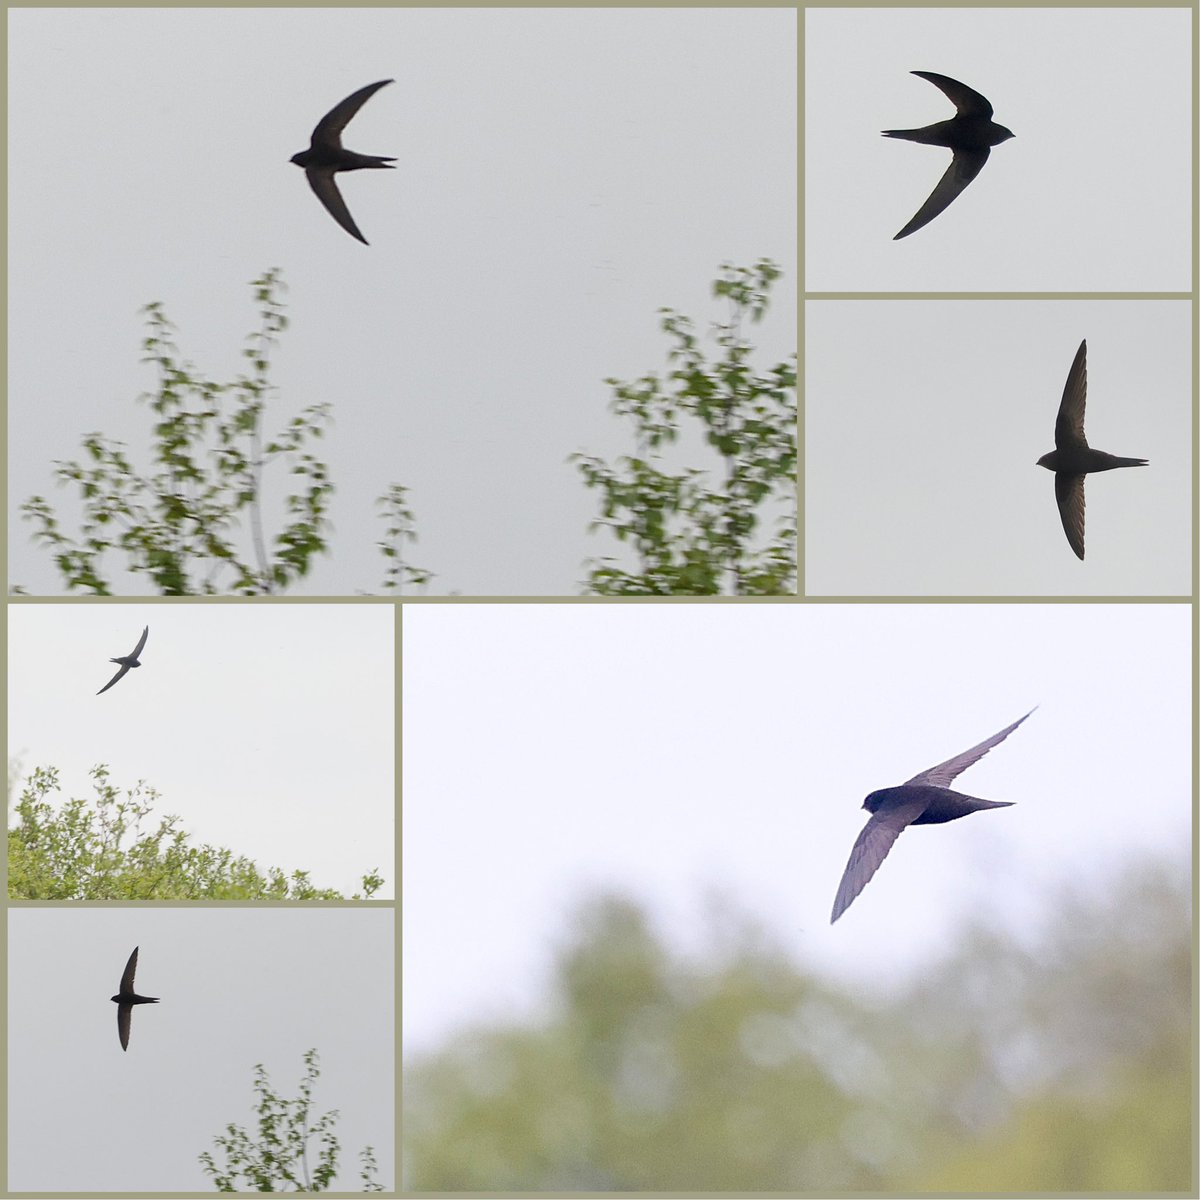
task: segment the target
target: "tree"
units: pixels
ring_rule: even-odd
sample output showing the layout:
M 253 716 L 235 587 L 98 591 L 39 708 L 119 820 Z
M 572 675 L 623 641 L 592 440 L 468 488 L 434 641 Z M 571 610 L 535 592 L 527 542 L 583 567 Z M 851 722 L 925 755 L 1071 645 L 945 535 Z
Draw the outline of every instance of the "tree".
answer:
M 522 1023 L 477 1025 L 405 1064 L 404 1188 L 414 1192 L 755 1192 L 1022 1193 L 1111 1191 L 1192 1193 L 1191 882 L 1185 863 L 1154 862 L 1105 882 L 1106 896 L 1046 895 L 1042 928 L 1026 928 L 1019 941 L 981 923 L 909 987 L 863 988 L 827 984 L 796 965 L 751 922 L 723 904 L 715 910 L 708 945 L 691 957 L 670 950 L 635 903 L 601 896 L 583 905 L 554 962 L 552 994 L 539 1016 Z
M 162 303 L 147 304 L 143 362 L 152 363 L 159 373 L 155 393 L 143 396 L 154 415 L 153 469 L 138 472 L 122 444 L 94 432 L 83 437 L 84 459 L 55 463 L 58 482 L 76 485 L 84 512 L 78 536 L 68 535 L 50 502 L 37 494 L 21 505 L 22 516 L 35 526 L 33 541 L 50 549 L 67 590 L 108 596 L 113 590 L 102 561 L 111 551 L 124 555 L 128 572 L 148 577 L 159 594 L 281 594 L 309 573 L 315 555 L 328 550 L 328 504 L 334 489 L 326 464 L 311 451 L 310 443 L 322 437 L 332 418 L 330 404 L 308 406 L 272 438 L 265 433 L 271 351 L 288 324 L 279 295 L 284 286 L 276 269 L 252 282 L 262 321 L 243 351 L 250 371 L 225 384 L 210 380 L 180 359 Z M 416 538 L 402 487 L 394 484 L 379 502 L 390 525 L 380 546 L 388 562 L 387 590 L 428 583 L 429 573 L 404 563 L 397 550 L 400 540 Z M 285 521 L 269 545 L 263 510 L 264 474 L 278 465 L 301 487 L 283 498 Z
M 313 1084 L 319 1076 L 317 1051 L 311 1048 L 303 1055 L 306 1067 L 297 1099 L 287 1100 L 271 1089 L 264 1065 L 256 1064 L 253 1088 L 258 1098 L 258 1128 L 260 1141 L 255 1143 L 245 1129 L 232 1123 L 226 1126 L 226 1135 L 213 1138 L 217 1147 L 225 1152 L 225 1168 L 218 1168 L 210 1151 L 201 1152 L 199 1159 L 206 1173 L 212 1176 L 218 1191 L 328 1191 L 336 1175 L 340 1143 L 332 1131 L 340 1114 L 335 1109 L 311 1121 Z M 383 1191 L 375 1179 L 376 1165 L 372 1148 L 368 1145 L 360 1152 L 362 1191 Z M 310 1171 L 308 1144 L 317 1137 L 320 1149 Z
M 824 988 L 795 974 L 755 929 L 731 919 L 706 966 L 670 954 L 637 905 L 617 896 L 600 896 L 581 906 L 568 939 L 555 958 L 553 1014 L 542 1024 L 475 1029 L 456 1038 L 440 1053 L 405 1064 L 404 1155 L 412 1173 L 404 1188 L 420 1192 L 731 1192 L 781 1191 L 801 1186 L 807 1130 L 836 1126 L 853 1114 L 854 1105 L 799 1045 L 788 1046 L 796 1013 L 826 1004 Z M 857 1191 L 878 1187 L 878 1173 L 858 1169 L 839 1185 Z
M 95 432 L 84 436 L 82 458 L 55 462 L 56 481 L 76 488 L 82 513 L 75 534 L 44 495 L 32 495 L 20 508 L 36 543 L 50 551 L 67 592 L 112 595 L 110 558 L 122 555 L 126 572 L 146 578 L 160 595 L 280 595 L 309 575 L 317 554 L 330 552 L 328 508 L 334 487 L 327 465 L 311 448 L 332 422 L 330 404 L 308 406 L 273 436 L 266 433 L 271 353 L 286 329 L 280 273 L 273 269 L 252 282 L 261 320 L 243 352 L 250 369 L 225 384 L 208 378 L 181 358 L 162 303 L 147 304 L 143 361 L 156 367 L 156 390 L 143 396 L 153 415 L 151 468 L 138 469 L 123 444 Z M 630 385 L 611 378 L 615 413 L 633 418 L 638 451 L 614 466 L 584 454 L 571 455 L 587 485 L 602 492 L 599 522 L 637 550 L 639 569 L 631 573 L 607 557 L 592 565 L 587 588 L 595 594 L 786 594 L 796 592 L 797 413 L 795 361 L 755 374 L 741 325 L 762 320 L 779 267 L 764 259 L 751 268 L 723 267 L 713 294 L 729 302 L 729 320 L 715 329 L 722 356 L 708 363 L 687 317 L 662 308 L 662 328 L 674 340 L 665 381 L 652 374 Z M 377 545 L 385 560 L 384 591 L 395 595 L 430 584 L 432 573 L 407 561 L 403 545 L 416 540 L 416 523 L 405 486 L 393 482 L 377 501 L 386 530 Z M 702 469 L 666 470 L 664 450 L 680 437 L 679 416 L 695 416 L 725 473 L 721 487 L 707 490 Z M 283 523 L 271 537 L 265 505 L 265 477 L 279 469 L 301 486 L 281 498 Z M 780 511 L 775 534 L 763 543 L 762 526 L 774 509 Z
M 797 378 L 794 357 L 758 375 L 750 363 L 751 346 L 741 335 L 745 317 L 757 324 L 767 310 L 769 288 L 782 274 L 776 265 L 765 259 L 746 269 L 724 264 L 712 292 L 730 303 L 729 321 L 714 328 L 723 355 L 711 364 L 703 357 L 690 319 L 668 308 L 660 309 L 662 329 L 675 341 L 667 356 L 671 368 L 664 381 L 651 372 L 632 384 L 607 378 L 615 393 L 611 411 L 634 422 L 637 453 L 619 459 L 616 467 L 584 453 L 571 456 L 588 486 L 601 492 L 601 517 L 592 527 L 609 527 L 618 539 L 635 547 L 638 570 L 626 571 L 610 557 L 592 563 L 587 590 L 599 595 L 660 595 L 699 594 L 775 595 L 795 592 L 797 569 Z M 680 438 L 680 416 L 693 416 L 724 467 L 724 485 L 709 490 L 704 469 L 667 470 L 663 450 Z M 783 508 L 775 536 L 761 549 L 752 548 L 764 508 Z
M 339 891 L 312 886 L 306 871 L 294 871 L 290 877 L 274 867 L 264 875 L 250 860 L 222 847 L 189 845 L 190 835 L 177 827 L 178 817 L 166 816 L 151 832 L 141 833 L 141 820 L 150 816 L 160 794 L 141 782 L 122 796 L 108 780 L 108 769 L 100 764 L 90 771 L 95 793 L 94 808 L 84 799 L 69 798 L 56 813 L 48 797 L 60 790 L 57 768 L 35 768 L 16 806 L 17 823 L 8 833 L 9 899 L 31 900 L 260 899 L 290 900 L 345 899 Z M 363 895 L 351 899 L 370 898 L 385 882 L 375 871 L 362 877 Z M 127 834 L 133 835 L 128 845 L 122 844 Z

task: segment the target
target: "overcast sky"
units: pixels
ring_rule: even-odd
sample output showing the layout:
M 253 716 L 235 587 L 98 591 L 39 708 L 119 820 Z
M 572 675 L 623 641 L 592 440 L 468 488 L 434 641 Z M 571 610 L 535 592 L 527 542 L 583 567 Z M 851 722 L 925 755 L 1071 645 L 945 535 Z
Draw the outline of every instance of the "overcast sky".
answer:
M 9 604 L 8 751 L 24 778 L 36 767 L 58 767 L 63 792 L 49 798 L 57 807 L 71 797 L 95 798 L 88 772 L 99 763 L 108 765 L 111 783 L 123 794 L 143 781 L 161 794 L 146 829 L 177 813 L 194 846 L 209 843 L 248 857 L 262 869 L 307 870 L 314 885 L 362 893 L 361 875 L 376 869 L 386 880 L 376 899 L 395 897 L 394 832 L 394 612 L 391 604 Z M 145 625 L 151 629 L 140 667 L 97 696 L 116 670 L 108 659 L 130 654 Z
M 805 591 L 817 595 L 1187 595 L 1192 589 L 1192 305 L 1185 301 L 960 301 L 811 301 L 806 305 L 805 504 Z M 1117 455 L 1149 459 L 1148 466 L 1090 475 L 1086 482 L 1086 558 L 1079 561 L 1066 540 L 1055 500 L 1053 474 L 1035 463 L 1054 447 L 1054 427 L 1063 389 L 1080 341 L 1088 342 L 1086 432 L 1090 445 Z
M 1130 291 L 1190 291 L 1192 255 L 1192 13 L 1184 7 L 1037 7 L 1002 8 L 811 8 L 805 14 L 805 125 L 806 287 L 812 291 Z M 924 202 L 950 163 L 949 150 L 881 137 L 881 130 L 920 128 L 954 116 L 950 100 L 913 70 L 942 73 L 982 93 L 1014 138 L 997 146 L 977 179 L 929 226 L 897 242 L 894 237 Z
M 1186 871 L 1191 843 L 1191 656 L 1188 605 L 797 605 L 665 606 L 416 606 L 404 611 L 403 948 L 405 1047 L 425 1051 L 468 1021 L 525 1016 L 545 1003 L 552 955 L 582 898 L 598 889 L 622 889 L 646 906 L 674 949 L 697 947 L 708 894 L 716 890 L 763 922 L 802 965 L 856 988 L 889 992 L 945 949 L 973 912 L 1028 942 L 1044 928 L 1052 895 L 1065 886 L 1106 889 L 1119 869 L 1151 855 Z M 853 907 L 831 928 L 828 914 L 851 848 L 866 819 L 861 799 L 970 748 L 1038 706 L 1027 722 L 956 781 L 965 792 L 1016 806 L 906 832 Z
M 221 1168 L 227 1163 L 212 1141 L 234 1122 L 259 1141 L 254 1083 L 256 1063 L 264 1065 L 273 1089 L 288 1100 L 298 1097 L 305 1051 L 316 1048 L 319 1058 L 310 1122 L 333 1108 L 341 1113 L 333 1131 L 342 1143 L 336 1190 L 360 1190 L 358 1152 L 370 1144 L 379 1163 L 378 1180 L 387 1190 L 394 1182 L 394 915 L 385 908 L 71 908 L 10 910 L 8 918 L 8 1187 L 11 1191 L 136 1193 L 211 1192 L 214 1186 L 197 1159 L 207 1149 Z M 114 994 L 133 947 L 139 946 L 136 990 L 161 1002 L 134 1008 L 127 1052 L 119 1045 Z
M 566 457 L 579 450 L 611 459 L 636 450 L 628 426 L 609 414 L 608 376 L 631 380 L 667 365 L 657 309 L 666 305 L 693 316 L 701 333 L 729 314 L 709 293 L 721 265 L 771 258 L 784 268 L 767 319 L 750 331 L 764 370 L 797 351 L 797 14 L 789 9 L 622 9 L 20 9 L 9 12 L 9 410 L 10 580 L 40 594 L 62 590 L 49 555 L 32 546 L 16 507 L 35 492 L 72 514 L 71 495 L 52 484 L 52 461 L 77 457 L 81 435 L 97 430 L 124 442 L 143 465 L 151 416 L 134 398 L 155 386 L 154 372 L 140 363 L 144 304 L 163 301 L 183 355 L 211 378 L 228 380 L 244 369 L 243 340 L 259 323 L 248 282 L 274 266 L 283 271 L 289 327 L 273 352 L 267 426 L 276 431 L 307 405 L 331 402 L 336 425 L 315 450 L 331 464 L 333 549 L 299 590 L 314 595 L 380 589 L 385 564 L 374 544 L 384 533 L 373 502 L 394 482 L 407 485 L 420 539 L 411 560 L 435 572 L 434 594 L 578 594 L 588 558 L 619 551 L 614 539 L 587 532 L 601 505 Z M 340 176 L 343 196 L 370 246 L 357 243 L 324 212 L 289 156 L 307 147 L 312 126 L 343 97 L 371 82 L 391 78 L 345 130 L 349 149 L 396 157 L 396 169 Z M 265 484 L 273 504 L 290 481 L 277 467 Z M 119 577 L 122 593 L 145 592 L 145 580 Z

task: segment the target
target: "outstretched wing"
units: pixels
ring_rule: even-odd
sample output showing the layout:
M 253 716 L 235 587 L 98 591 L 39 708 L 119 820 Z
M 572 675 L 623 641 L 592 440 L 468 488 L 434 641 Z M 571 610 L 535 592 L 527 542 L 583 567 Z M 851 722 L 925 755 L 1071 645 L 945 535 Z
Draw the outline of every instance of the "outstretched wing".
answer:
M 313 131 L 311 141 L 312 147 L 322 146 L 329 149 L 341 149 L 341 134 L 344 128 L 366 101 L 378 90 L 394 80 L 388 79 L 365 86 L 341 101 L 320 120 Z
M 925 806 L 924 798 L 887 811 L 873 815 L 861 832 L 853 847 L 836 895 L 831 915 L 831 924 L 837 920 L 859 894 L 875 873 L 902 830 L 922 812 Z
M 903 229 L 894 236 L 893 240 L 901 239 L 925 226 L 946 209 L 978 174 L 988 159 L 990 152 L 989 147 L 973 150 L 956 149 L 949 167 L 923 205 Z
M 368 244 L 353 219 L 336 184 L 332 171 L 327 168 L 316 168 L 308 167 L 306 171 L 306 176 L 313 191 L 326 209 L 342 228 L 364 244 Z
M 126 674 L 130 668 L 126 665 L 122 664 L 117 672 L 110 680 L 96 695 L 102 694 L 108 690 Z
M 924 71 L 912 71 L 911 73 L 927 80 L 940 89 L 952 101 L 960 116 L 977 116 L 989 119 L 993 116 L 993 108 L 987 99 L 975 90 L 949 77 L 937 73 Z
M 121 979 L 119 990 L 119 994 L 128 994 L 134 992 L 134 982 L 139 948 L 135 947 L 128 960 Z
M 952 758 L 926 770 L 906 781 L 906 784 L 921 784 L 947 788 L 958 775 L 976 762 L 1013 732 L 1035 710 L 1031 710 L 1027 714 L 988 739 Z
M 1080 560 L 1084 560 L 1085 506 L 1085 475 L 1055 472 L 1055 494 L 1063 528 L 1070 546 Z
M 131 1025 L 131 1016 L 133 1005 L 119 1002 L 117 1013 L 119 1039 L 123 1050 L 127 1050 Z
M 1087 448 L 1087 443 L 1084 428 L 1087 384 L 1086 338 L 1081 343 L 1068 374 L 1056 420 L 1055 433 L 1055 445 L 1059 449 Z
M 133 659 L 138 659 L 145 646 L 148 636 L 148 626 L 146 626 L 136 646 L 129 657 Z

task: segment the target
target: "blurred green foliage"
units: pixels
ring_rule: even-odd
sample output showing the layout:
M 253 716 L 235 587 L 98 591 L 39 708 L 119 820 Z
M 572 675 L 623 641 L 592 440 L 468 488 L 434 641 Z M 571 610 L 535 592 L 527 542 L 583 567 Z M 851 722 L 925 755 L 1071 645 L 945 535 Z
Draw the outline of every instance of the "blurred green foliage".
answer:
M 289 877 L 276 867 L 262 873 L 254 862 L 226 848 L 192 844 L 190 835 L 177 827 L 178 816 L 161 817 L 156 828 L 143 833 L 140 822 L 151 815 L 160 793 L 141 782 L 123 795 L 109 781 L 108 768 L 101 764 L 92 769 L 94 801 L 70 797 L 57 810 L 49 799 L 61 789 L 57 768 L 34 768 L 15 807 L 17 822 L 8 832 L 8 882 L 10 899 L 31 900 L 309 900 L 346 899 L 339 891 L 314 887 L 305 871 L 295 870 Z M 362 878 L 364 894 L 350 899 L 370 898 L 385 882 L 375 871 Z
M 66 591 L 108 596 L 119 590 L 111 577 L 113 558 L 124 558 L 124 573 L 142 576 L 159 595 L 268 595 L 284 593 L 309 575 L 317 555 L 330 552 L 328 509 L 335 489 L 327 465 L 313 450 L 333 421 L 331 403 L 309 406 L 269 434 L 267 405 L 278 393 L 270 379 L 271 355 L 287 328 L 281 271 L 272 268 L 251 283 L 261 320 L 242 351 L 249 370 L 224 383 L 208 377 L 183 358 L 172 340 L 174 329 L 161 302 L 146 304 L 142 361 L 158 371 L 155 389 L 141 397 L 153 414 L 149 465 L 140 465 L 124 444 L 94 431 L 82 437 L 83 457 L 54 463 L 56 482 L 75 488 L 80 512 L 77 532 L 44 496 L 34 494 L 20 508 L 23 519 L 33 523 L 32 541 L 50 551 Z M 387 529 L 378 546 L 386 561 L 384 590 L 398 595 L 406 585 L 426 586 L 432 575 L 404 559 L 404 543 L 416 540 L 415 521 L 404 486 L 393 483 L 377 502 Z M 285 475 L 291 490 L 282 496 L 283 480 L 277 481 L 272 509 L 283 523 L 271 534 L 266 472 Z
M 1158 865 L 1118 879 L 1104 899 L 1067 894 L 1049 899 L 1039 926 L 1020 941 L 980 924 L 914 985 L 882 994 L 832 986 L 799 968 L 754 925 L 720 908 L 703 962 L 670 951 L 635 903 L 607 896 L 585 904 L 556 962 L 552 1016 L 524 1026 L 482 1027 L 458 1033 L 438 1052 L 404 1062 L 405 1188 L 417 1191 L 992 1191 L 1192 1191 L 1191 902 L 1188 875 Z
M 257 1099 L 259 1141 L 254 1140 L 247 1129 L 230 1122 L 213 1140 L 218 1151 L 223 1153 L 224 1163 L 220 1166 L 208 1150 L 198 1156 L 205 1173 L 211 1175 L 217 1192 L 329 1191 L 336 1181 L 341 1145 L 334 1131 L 341 1114 L 336 1109 L 314 1117 L 314 1092 L 319 1073 L 316 1048 L 304 1053 L 305 1071 L 296 1099 L 288 1099 L 272 1088 L 266 1069 L 261 1063 L 255 1066 L 253 1089 Z M 372 1146 L 359 1151 L 361 1192 L 376 1192 L 385 1190 L 376 1180 L 377 1168 Z
M 711 288 L 714 298 L 728 302 L 728 319 L 712 331 L 720 354 L 707 358 L 689 318 L 668 308 L 660 309 L 660 328 L 672 340 L 665 377 L 651 372 L 630 384 L 611 377 L 605 381 L 614 391 L 611 411 L 632 423 L 636 450 L 611 465 L 594 455 L 571 455 L 587 487 L 600 493 L 601 515 L 591 528 L 607 528 L 636 554 L 636 569 L 628 570 L 608 556 L 591 563 L 586 591 L 598 595 L 780 595 L 797 591 L 797 482 L 798 434 L 795 356 L 758 373 L 750 359 L 755 347 L 742 335 L 746 323 L 759 323 L 768 309 L 770 288 L 782 275 L 781 268 L 766 258 L 747 268 L 725 263 Z M 664 451 L 686 434 L 699 434 L 713 456 L 709 467 L 669 470 Z M 769 514 L 777 514 L 777 532 L 764 543 L 760 526 Z M 711 487 L 708 481 L 719 472 L 721 480 Z

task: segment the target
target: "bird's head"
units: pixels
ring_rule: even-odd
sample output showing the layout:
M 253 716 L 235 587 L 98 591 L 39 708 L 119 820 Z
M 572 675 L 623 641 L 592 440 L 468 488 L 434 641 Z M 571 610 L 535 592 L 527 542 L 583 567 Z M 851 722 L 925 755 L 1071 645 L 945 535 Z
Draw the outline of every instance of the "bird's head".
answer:
M 884 804 L 888 796 L 895 789 L 881 789 L 868 794 L 865 798 L 862 805 L 864 810 L 874 813 Z
M 1049 452 L 1038 459 L 1036 465 L 1044 467 L 1047 469 L 1053 470 L 1054 468 L 1051 461 L 1055 452 Z

